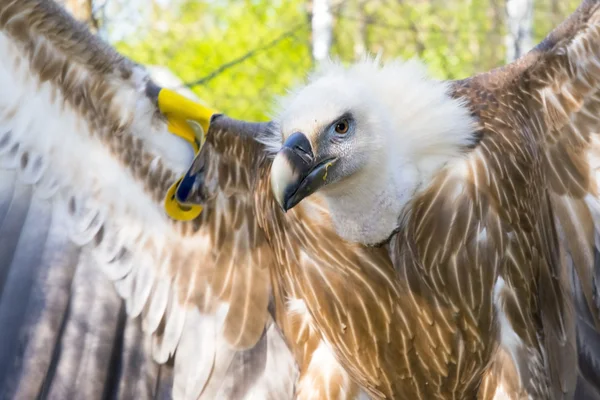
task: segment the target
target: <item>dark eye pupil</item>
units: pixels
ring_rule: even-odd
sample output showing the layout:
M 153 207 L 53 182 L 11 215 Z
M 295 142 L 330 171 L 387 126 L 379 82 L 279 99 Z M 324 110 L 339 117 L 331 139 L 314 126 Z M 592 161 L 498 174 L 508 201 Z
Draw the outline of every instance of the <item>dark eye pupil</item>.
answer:
M 347 121 L 342 121 L 338 123 L 337 122 L 335 129 L 337 133 L 346 133 L 348 130 L 348 125 Z

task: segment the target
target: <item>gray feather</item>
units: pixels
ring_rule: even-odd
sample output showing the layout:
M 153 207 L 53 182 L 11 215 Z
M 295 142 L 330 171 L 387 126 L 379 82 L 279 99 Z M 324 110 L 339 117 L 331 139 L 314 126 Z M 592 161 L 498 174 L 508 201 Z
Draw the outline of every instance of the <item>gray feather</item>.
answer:
M 203 337 L 197 330 L 210 323 L 206 320 L 188 326 L 189 331 L 182 331 L 185 311 L 175 306 L 176 291 L 171 292 L 168 284 L 154 307 L 170 310 L 170 316 L 163 320 L 162 336 L 153 338 L 161 343 L 166 337 L 168 345 L 163 348 L 166 364 L 159 365 L 153 358 L 150 332 L 143 333 L 140 318 L 128 318 L 125 305 L 113 282 L 106 275 L 102 263 L 94 253 L 94 240 L 81 247 L 72 241 L 72 222 L 60 196 L 42 198 L 33 190 L 34 186 L 22 184 L 17 173 L 0 169 L 0 338 L 0 392 L 3 399 L 57 398 L 62 399 L 167 399 L 172 397 L 174 385 L 179 384 L 185 392 L 197 394 L 202 389 L 202 398 L 236 399 L 253 398 L 292 399 L 297 373 L 295 361 L 273 322 L 254 348 L 237 352 L 230 348 L 217 331 L 203 333 L 214 336 L 196 343 L 193 339 Z M 200 356 L 215 352 L 213 369 L 207 386 L 203 388 L 196 383 L 206 379 Z M 173 363 L 167 357 L 173 350 L 181 350 L 179 364 L 179 381 L 175 380 Z M 128 274 L 125 278 L 138 285 L 141 280 L 132 280 L 134 274 Z M 137 286 L 133 285 L 124 290 L 128 297 Z M 182 349 L 176 346 L 181 335 L 184 340 Z M 157 329 L 158 320 L 151 322 L 152 328 Z
M 190 150 L 177 139 L 170 141 L 166 121 L 156 118 L 156 101 L 149 102 L 143 90 L 148 74 L 81 29 L 69 16 L 47 0 L 0 1 L 3 18 L 12 22 L 3 25 L 1 75 L 5 95 L 0 102 L 0 309 L 0 397 L 10 399 L 126 399 L 169 398 L 179 390 L 194 397 L 210 385 L 224 397 L 292 398 L 296 364 L 281 335 L 271 336 L 271 328 L 256 348 L 240 353 L 227 344 L 222 331 L 224 317 L 203 314 L 194 320 L 188 317 L 198 312 L 185 273 L 174 273 L 174 267 L 147 249 L 152 241 L 169 246 L 181 239 L 179 229 L 155 229 L 145 243 L 141 234 L 165 220 L 164 211 L 149 189 L 156 190 L 163 180 L 185 166 L 178 150 Z M 141 185 L 139 163 L 151 163 L 150 159 L 170 160 L 160 181 Z M 41 55 L 69 66 L 64 68 L 39 68 Z M 52 32 L 27 25 L 26 20 L 42 21 L 61 28 Z M 8 28 L 23 23 L 27 36 Z M 107 138 L 117 138 L 123 142 L 112 148 Z M 166 248 L 164 256 L 168 261 L 172 249 Z M 85 108 L 99 112 L 81 112 Z
M 58 398 L 63 399 L 90 399 L 113 398 L 123 399 L 168 398 L 172 387 L 172 369 L 169 365 L 159 366 L 153 361 L 138 319 L 126 319 L 124 304 L 87 249 L 78 247 L 70 241 L 64 208 L 33 195 L 31 186 L 20 183 L 15 173 L 0 169 L 0 275 L 1 279 L 0 312 L 0 397 L 8 399 Z
M 598 310 L 591 310 L 584 296 L 579 278 L 573 267 L 571 258 L 569 256 L 568 261 L 572 280 L 576 318 L 577 345 L 578 351 L 578 360 L 580 373 L 578 379 L 575 399 L 600 399 L 600 332 L 596 329 L 593 314 L 598 312 Z M 594 249 L 594 267 L 596 274 L 600 269 L 600 254 L 597 249 Z M 595 280 L 596 288 L 599 281 Z

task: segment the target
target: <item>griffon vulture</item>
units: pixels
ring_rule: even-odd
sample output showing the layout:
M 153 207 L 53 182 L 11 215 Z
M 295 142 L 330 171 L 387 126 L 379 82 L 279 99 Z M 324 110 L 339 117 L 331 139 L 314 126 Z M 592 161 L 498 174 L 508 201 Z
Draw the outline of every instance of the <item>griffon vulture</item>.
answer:
M 213 116 L 204 145 L 186 172 L 200 138 L 188 126 L 207 128 L 212 113 L 152 84 L 143 68 L 131 63 L 89 34 L 51 2 L 42 0 L 0 1 L 0 128 L 0 393 L 6 398 L 231 398 L 494 398 L 568 398 L 597 395 L 598 353 L 595 247 L 593 159 L 594 89 L 598 77 L 595 38 L 599 6 L 590 1 L 534 51 L 512 66 L 464 81 L 447 83 L 447 92 L 431 81 L 405 79 L 397 98 L 420 91 L 434 112 L 426 120 L 416 112 L 383 114 L 389 105 L 370 88 L 362 94 L 367 106 L 356 110 L 352 90 L 367 81 L 358 78 L 341 99 L 334 89 L 315 101 L 323 110 L 305 102 L 317 85 L 309 86 L 285 103 L 280 117 L 272 124 L 252 124 Z M 395 132 L 393 116 L 417 118 L 427 136 L 418 144 L 410 129 L 398 131 L 407 173 L 421 155 L 431 170 L 407 175 L 410 196 L 377 196 L 391 204 L 370 203 L 361 211 L 381 220 L 365 229 L 360 214 L 344 214 L 344 202 L 332 194 L 347 188 L 350 205 L 358 193 L 345 185 L 374 165 L 369 159 L 382 157 L 372 185 L 388 179 L 385 153 L 358 136 Z M 356 145 L 327 144 L 326 133 L 334 131 L 343 116 Z M 387 71 L 399 79 L 413 71 L 410 63 L 382 69 L 367 62 L 356 67 L 380 77 Z M 347 83 L 352 76 L 335 69 L 323 79 Z M 403 202 L 391 228 L 386 214 Z M 440 142 L 440 129 L 449 134 L 446 142 Z M 121 307 L 116 293 L 126 300 Z
M 305 84 L 284 98 L 270 128 L 241 127 L 212 133 L 176 191 L 178 201 L 189 206 L 206 204 L 227 195 L 254 200 L 254 215 L 275 256 L 271 283 L 276 301 L 276 318 L 286 338 L 298 338 L 286 319 L 301 316 L 302 332 L 320 333 L 311 359 L 301 354 L 299 392 L 304 396 L 304 377 L 318 362 L 322 379 L 331 377 L 327 390 L 351 397 L 356 393 L 354 383 L 371 398 L 447 399 L 574 399 L 600 398 L 600 192 L 597 175 L 600 157 L 600 1 L 584 1 L 577 11 L 528 54 L 510 65 L 459 81 L 438 82 L 428 77 L 418 62 L 361 61 L 348 67 L 329 62 Z

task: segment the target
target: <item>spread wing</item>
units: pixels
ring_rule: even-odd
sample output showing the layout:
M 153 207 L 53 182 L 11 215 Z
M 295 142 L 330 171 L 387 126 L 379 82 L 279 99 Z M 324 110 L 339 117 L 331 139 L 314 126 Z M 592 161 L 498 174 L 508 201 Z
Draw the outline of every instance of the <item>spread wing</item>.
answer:
M 82 28 L 53 2 L 41 0 L 10 0 L 0 2 L 0 215 L 0 391 L 9 398 L 91 398 L 206 398 L 291 398 L 295 379 L 295 363 L 269 312 L 271 254 L 258 234 L 244 196 L 216 198 L 206 204 L 202 215 L 191 222 L 172 221 L 163 210 L 163 198 L 170 185 L 184 172 L 194 156 L 189 144 L 167 131 L 167 121 L 159 112 L 146 71 L 126 59 Z
M 542 139 L 545 150 L 545 167 L 560 238 L 566 249 L 565 261 L 574 294 L 581 376 L 579 390 L 594 398 L 600 398 L 600 179 L 600 84 L 600 1 L 585 1 L 577 12 L 539 46 L 540 57 L 523 75 L 524 82 L 530 79 L 531 106 L 535 122 L 544 134 Z
M 519 125 L 521 134 L 533 139 L 536 145 L 520 151 L 536 159 L 540 158 L 559 238 L 564 254 L 560 254 L 562 269 L 556 269 L 565 273 L 574 297 L 574 301 L 580 372 L 577 398 L 600 398 L 600 184 L 600 52 L 600 1 L 587 0 L 582 2 L 578 10 L 529 53 L 515 63 L 499 70 L 478 76 L 474 80 L 488 89 L 504 93 L 498 100 L 496 117 L 500 122 L 498 126 Z M 504 161 L 518 172 L 518 162 L 514 159 Z M 536 224 L 538 230 L 553 229 Z M 522 182 L 521 190 L 525 190 L 528 182 Z M 542 150 L 538 158 L 536 149 Z

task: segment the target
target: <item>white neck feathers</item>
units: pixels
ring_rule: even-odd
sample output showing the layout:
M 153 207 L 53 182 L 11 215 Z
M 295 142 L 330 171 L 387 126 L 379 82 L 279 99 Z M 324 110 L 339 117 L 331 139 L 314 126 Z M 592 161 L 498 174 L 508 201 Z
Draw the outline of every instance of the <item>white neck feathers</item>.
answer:
M 379 67 L 376 61 L 366 60 L 345 70 L 336 65 L 331 65 L 328 73 L 346 74 L 349 83 L 357 81 L 369 88 L 369 95 L 377 104 L 365 105 L 366 112 L 386 122 L 383 127 L 380 122 L 368 135 L 380 135 L 380 139 L 369 142 L 383 144 L 371 149 L 370 157 L 363 169 L 338 183 L 324 189 L 323 193 L 329 205 L 337 232 L 347 240 L 370 244 L 378 243 L 386 239 L 399 226 L 398 218 L 409 201 L 421 190 L 427 187 L 435 175 L 446 165 L 461 158 L 467 147 L 474 142 L 474 121 L 464 102 L 449 96 L 447 83 L 429 79 L 422 65 L 415 61 L 390 63 Z

